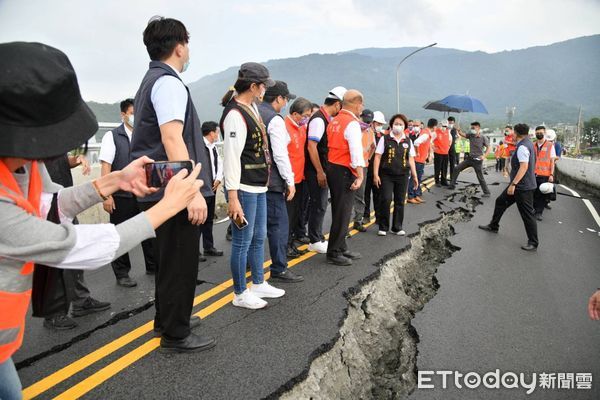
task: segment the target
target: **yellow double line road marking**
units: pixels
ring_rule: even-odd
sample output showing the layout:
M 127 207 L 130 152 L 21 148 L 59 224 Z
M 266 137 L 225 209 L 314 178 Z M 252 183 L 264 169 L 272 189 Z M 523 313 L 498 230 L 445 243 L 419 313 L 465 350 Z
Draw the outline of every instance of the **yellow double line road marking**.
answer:
M 76 361 L 53 373 L 23 390 L 23 399 L 32 399 L 87 368 L 93 364 L 143 336 L 153 330 L 153 321 L 150 321 L 128 333 L 90 353 Z M 80 397 L 159 347 L 160 338 L 153 338 L 93 374 L 59 395 L 55 399 L 71 399 Z M 231 302 L 233 298 L 233 291 L 193 314 L 203 318 L 207 317 Z M 217 295 L 233 286 L 233 280 L 230 279 L 195 297 L 193 304 L 195 306 Z M 288 262 L 290 268 L 316 255 L 316 252 L 309 252 Z M 422 182 L 424 188 L 429 189 L 433 184 L 433 177 Z M 265 269 L 272 264 L 270 259 L 262 265 Z M 349 233 L 354 236 L 358 231 L 353 229 Z M 364 226 L 371 226 L 375 221 L 371 221 Z M 300 249 L 306 249 L 308 245 L 302 245 Z M 250 277 L 249 271 L 245 277 Z M 265 279 L 269 276 L 267 272 Z

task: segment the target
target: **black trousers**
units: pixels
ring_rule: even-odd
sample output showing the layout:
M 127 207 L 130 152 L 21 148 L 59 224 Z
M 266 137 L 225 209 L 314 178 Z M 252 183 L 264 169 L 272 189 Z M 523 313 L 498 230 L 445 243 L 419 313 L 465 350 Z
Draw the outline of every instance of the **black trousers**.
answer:
M 111 223 L 116 225 L 125 221 L 135 216 L 141 212 L 135 197 L 127 197 L 113 196 L 115 205 L 115 209 L 109 218 Z M 128 277 L 131 269 L 131 264 L 129 254 L 125 253 L 111 263 L 115 275 L 117 279 L 121 278 Z M 148 239 L 142 242 L 142 248 L 146 267 L 146 271 L 155 271 L 156 265 L 154 254 L 154 247 L 156 246 L 155 239 Z
M 435 183 L 437 184 L 441 183 L 443 185 L 447 185 L 448 164 L 449 158 L 448 154 L 443 155 L 443 154 L 434 153 L 434 173 Z
M 394 204 L 392 223 L 392 231 L 395 232 L 402 230 L 404 217 L 404 203 L 406 195 L 408 182 L 408 175 L 390 175 L 384 174 L 380 176 L 381 182 L 380 203 L 378 209 L 378 218 L 379 230 L 388 231 L 390 227 L 390 205 L 393 198 Z
M 327 179 L 331 196 L 332 219 L 327 254 L 334 257 L 340 255 L 347 250 L 346 238 L 353 208 L 353 199 L 354 201 L 353 191 L 349 189 L 355 179 L 349 168 L 335 164 L 329 164 L 327 172 Z
M 369 166 L 366 178 L 364 199 L 365 205 L 364 219 L 368 222 L 370 220 L 371 198 L 371 193 L 373 197 L 373 207 L 377 215 L 378 206 L 379 202 L 380 189 L 376 187 L 373 183 L 373 168 L 372 161 L 370 166 Z
M 537 224 L 534 214 L 533 199 L 535 190 L 522 191 L 516 189 L 514 195 L 510 196 L 507 192 L 508 188 L 506 188 L 498 197 L 495 202 L 495 207 L 493 216 L 489 226 L 495 229 L 498 229 L 500 220 L 505 211 L 513 204 L 516 202 L 518 210 L 523 221 L 528 239 L 528 243 L 537 247 L 538 245 Z
M 458 157 L 459 157 L 454 148 L 454 144 L 453 143 L 448 153 L 449 159 L 449 167 L 450 177 L 453 173 L 455 168 L 459 163 Z
M 206 222 L 199 227 L 200 235 L 202 239 L 203 247 L 204 251 L 214 248 L 213 231 L 213 227 L 215 214 L 216 200 L 216 196 L 212 196 L 210 197 L 205 197 L 208 209 Z
M 300 186 L 301 197 L 300 200 L 301 204 L 300 209 L 300 214 L 298 218 L 296 226 L 292 228 L 293 236 L 297 238 L 307 237 L 307 229 L 309 210 L 309 201 L 310 197 L 306 180 L 303 180 L 301 183 L 296 185 L 297 192 L 295 197 L 298 196 L 298 187 Z
M 319 187 L 314 169 L 310 168 L 305 168 L 305 179 L 308 185 L 309 197 L 308 224 L 308 236 L 311 243 L 319 242 L 324 240 L 323 229 L 323 223 L 328 201 L 328 189 Z
M 549 201 L 549 196 L 544 194 L 540 192 L 539 187 L 542 183 L 547 183 L 550 177 L 542 176 L 536 176 L 537 187 L 534 192 L 534 209 L 536 214 L 543 214 L 545 206 Z
M 304 191 L 303 181 L 299 183 L 295 184 L 296 193 L 291 201 L 286 201 L 289 229 L 288 241 L 288 245 L 291 246 L 295 237 L 297 233 L 297 229 L 301 222 L 301 218 L 304 205 L 304 199 L 303 195 Z
M 154 322 L 155 329 L 161 329 L 164 336 L 170 339 L 183 339 L 190 335 L 190 328 L 189 323 L 195 292 L 198 269 L 199 247 L 199 229 L 188 221 L 188 215 L 187 210 L 183 210 L 160 226 L 156 231 L 156 237 L 155 256 L 158 261 L 155 282 L 155 306 L 156 312 Z M 148 202 L 144 203 L 140 202 L 140 208 L 145 210 L 157 203 Z
M 475 170 L 478 180 L 483 192 L 489 194 L 490 192 L 484 177 L 483 172 L 483 160 L 476 160 L 469 157 L 465 157 L 465 160 L 458 165 L 455 170 L 452 176 L 451 180 L 451 184 L 455 185 L 459 174 L 465 169 L 471 167 Z

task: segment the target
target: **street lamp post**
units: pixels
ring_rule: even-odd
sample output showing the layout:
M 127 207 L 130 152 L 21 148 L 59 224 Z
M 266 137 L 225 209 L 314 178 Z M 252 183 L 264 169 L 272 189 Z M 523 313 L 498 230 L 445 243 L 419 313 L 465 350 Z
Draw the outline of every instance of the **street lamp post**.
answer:
M 402 63 L 407 59 L 416 53 L 420 51 L 434 46 L 438 44 L 437 43 L 433 43 L 427 46 L 423 47 L 422 47 L 412 52 L 403 58 L 397 66 L 396 71 L 396 80 L 397 102 L 397 111 L 399 114 L 400 110 L 400 93 L 399 74 L 399 70 Z

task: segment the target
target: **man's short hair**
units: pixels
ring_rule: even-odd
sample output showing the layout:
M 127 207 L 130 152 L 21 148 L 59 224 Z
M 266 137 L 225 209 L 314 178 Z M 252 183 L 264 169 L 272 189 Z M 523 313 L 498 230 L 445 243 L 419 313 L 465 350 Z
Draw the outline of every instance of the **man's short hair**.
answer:
M 339 102 L 340 103 L 342 102 L 338 99 L 328 98 L 326 98 L 324 102 L 325 105 L 327 106 L 331 106 Z
M 506 128 L 513 129 L 513 126 L 509 124 L 504 127 Z
M 540 126 L 542 125 L 538 126 L 534 129 L 537 131 L 540 130 L 544 130 L 545 132 L 546 128 L 545 126 Z
M 216 122 L 212 121 L 207 121 L 203 123 L 202 122 L 201 129 L 203 136 L 207 136 L 210 132 L 217 131 L 218 124 Z
M 449 123 L 450 121 L 455 122 L 455 118 L 453 116 L 449 116 L 447 120 L 448 120 Z
M 120 109 L 122 113 L 126 113 L 130 107 L 134 105 L 134 99 L 130 98 L 121 101 L 120 105 Z
M 297 97 L 291 105 L 289 111 L 290 114 L 295 113 L 302 114 L 307 111 L 311 111 L 312 109 L 312 103 L 308 100 L 302 97 Z
M 151 20 L 144 31 L 143 36 L 143 41 L 151 60 L 156 61 L 161 61 L 167 59 L 172 53 L 175 48 L 178 44 L 185 44 L 189 42 L 189 35 L 183 23 L 175 19 L 162 17 L 158 17 Z
M 528 125 L 523 123 L 519 123 L 514 126 L 514 130 L 518 136 L 527 136 L 529 133 L 529 127 Z
M 475 121 L 473 122 L 469 125 L 474 126 L 480 127 L 481 126 L 479 122 L 477 121 Z
M 427 123 L 427 127 L 430 128 L 432 128 L 438 125 L 438 120 L 434 118 L 430 118 Z

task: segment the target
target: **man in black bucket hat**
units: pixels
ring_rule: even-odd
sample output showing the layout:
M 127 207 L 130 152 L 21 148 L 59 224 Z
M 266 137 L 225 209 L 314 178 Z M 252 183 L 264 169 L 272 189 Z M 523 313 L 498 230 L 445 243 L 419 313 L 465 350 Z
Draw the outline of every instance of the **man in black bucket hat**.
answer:
M 184 171 L 173 177 L 167 186 L 163 199 L 154 207 L 120 224 L 73 225 L 69 223 L 77 214 L 98 203 L 118 190 L 126 190 L 138 196 L 154 193 L 145 183 L 144 165 L 153 161 L 146 156 L 132 162 L 123 169 L 75 187 L 64 188 L 52 183 L 41 160 L 57 157 L 87 141 L 97 130 L 97 121 L 82 99 L 74 70 L 65 54 L 49 46 L 37 43 L 16 42 L 0 44 L 0 227 L 0 364 L 0 399 L 21 399 L 21 384 L 11 357 L 22 344 L 26 315 L 31 301 L 34 313 L 47 306 L 42 299 L 38 302 L 35 297 L 38 272 L 60 269 L 96 269 L 134 248 L 143 240 L 154 237 L 154 230 L 189 204 L 202 184 L 195 180 L 201 170 L 198 165 L 186 179 Z M 54 268 L 42 268 L 42 264 Z

